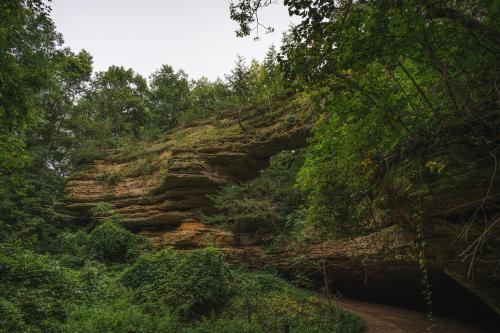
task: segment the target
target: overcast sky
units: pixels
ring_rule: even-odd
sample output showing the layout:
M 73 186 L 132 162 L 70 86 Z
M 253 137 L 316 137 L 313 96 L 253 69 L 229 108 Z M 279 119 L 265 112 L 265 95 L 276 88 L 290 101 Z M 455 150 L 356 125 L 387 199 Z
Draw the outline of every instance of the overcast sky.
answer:
M 291 21 L 286 8 L 281 4 L 267 8 L 260 14 L 262 22 L 275 26 L 275 33 L 260 36 L 262 40 L 255 42 L 252 37 L 237 38 L 234 32 L 237 28 L 237 24 L 229 19 L 229 0 L 53 0 L 51 4 L 52 10 L 52 17 L 59 31 L 64 35 L 65 44 L 76 52 L 83 48 L 90 52 L 94 59 L 94 71 L 104 70 L 111 65 L 120 65 L 133 69 L 146 77 L 163 64 L 170 64 L 176 69 L 184 69 L 191 78 L 207 77 L 212 80 L 230 71 L 238 54 L 249 60 L 254 59 L 262 60 L 268 48 L 272 43 L 279 47 L 282 34 L 288 27 Z

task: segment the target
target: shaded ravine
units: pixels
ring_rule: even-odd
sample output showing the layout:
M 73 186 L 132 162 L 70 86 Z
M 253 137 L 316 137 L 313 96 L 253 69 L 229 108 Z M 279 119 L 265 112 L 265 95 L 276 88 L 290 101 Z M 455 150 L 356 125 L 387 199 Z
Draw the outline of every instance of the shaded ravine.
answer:
M 358 315 L 366 322 L 366 329 L 365 333 L 420 333 L 424 332 L 443 333 L 484 333 L 493 331 L 481 329 L 454 319 L 434 316 L 432 321 L 428 319 L 426 313 L 393 306 L 379 304 L 344 298 L 334 298 L 335 305 Z M 316 294 L 323 302 L 328 303 L 327 296 Z M 432 329 L 429 329 L 432 323 Z

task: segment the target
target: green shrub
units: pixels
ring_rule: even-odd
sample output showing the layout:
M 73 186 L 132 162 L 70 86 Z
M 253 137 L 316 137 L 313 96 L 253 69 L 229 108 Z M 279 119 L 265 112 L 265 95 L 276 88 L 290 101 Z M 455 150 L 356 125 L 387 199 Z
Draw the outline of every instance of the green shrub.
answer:
M 17 248 L 2 246 L 0 250 L 0 284 L 1 296 L 14 305 L 15 309 L 7 303 L 3 304 L 3 311 L 7 311 L 13 320 L 9 323 L 13 325 L 18 325 L 20 321 L 14 320 L 20 313 L 26 324 L 36 331 L 50 332 L 55 323 L 64 319 L 66 304 L 75 300 L 80 293 L 81 289 L 77 273 L 60 265 L 58 261 L 53 260 L 47 256 L 37 254 Z
M 15 305 L 8 301 L 0 297 L 0 332 L 6 332 L 4 333 L 13 332 L 24 332 L 27 328 L 25 323 L 23 319 L 22 313 L 20 311 Z
M 224 304 L 228 297 L 230 272 L 221 252 L 212 248 L 194 250 L 186 254 L 176 254 L 167 249 L 157 253 L 143 256 L 122 275 L 121 281 L 126 285 L 136 289 L 137 295 L 141 300 L 153 303 L 160 308 L 166 305 L 173 309 L 185 318 L 208 312 Z
M 117 184 L 122 178 L 122 176 L 120 173 L 114 172 L 106 172 L 99 176 L 97 179 L 104 182 L 108 185 L 113 186 Z
M 213 312 L 208 316 L 186 324 L 183 333 L 207 333 L 211 332 L 224 333 L 240 332 L 245 333 L 267 333 L 282 332 L 287 325 L 290 332 L 303 333 L 354 333 L 361 332 L 364 327 L 363 322 L 357 317 L 340 309 L 333 309 L 334 313 L 331 312 L 327 305 L 308 293 L 300 290 L 273 274 L 260 272 L 253 273 L 241 270 L 233 271 L 231 282 L 230 299 L 217 312 Z
M 100 202 L 90 209 L 90 211 L 93 217 L 96 217 L 106 215 L 112 213 L 112 210 L 115 208 L 113 204 L 106 202 Z
M 144 312 L 142 308 L 138 305 L 132 303 L 125 296 L 108 303 L 100 303 L 76 307 L 69 312 L 67 323 L 63 326 L 63 331 L 77 333 L 99 332 L 114 333 L 133 332 L 148 333 L 157 333 L 172 332 L 176 330 L 176 321 L 168 315 L 154 316 Z
M 53 239 L 50 252 L 63 266 L 76 269 L 82 267 L 90 257 L 88 252 L 89 246 L 89 235 L 86 231 L 80 230 L 69 230 L 61 232 Z
M 57 248 L 55 249 L 56 253 L 63 253 L 70 254 L 76 256 L 84 256 L 85 249 L 88 245 L 89 239 L 89 234 L 82 230 L 76 230 L 71 231 L 65 231 L 60 233 L 55 240 Z
M 302 154 L 298 151 L 283 151 L 273 157 L 268 168 L 262 171 L 260 176 L 248 182 L 241 184 L 224 186 L 216 195 L 210 197 L 219 212 L 216 216 L 207 216 L 203 219 L 208 223 L 221 223 L 230 227 L 234 232 L 255 233 L 284 232 L 286 216 L 298 209 L 303 202 L 303 194 L 295 188 L 295 177 L 298 169 L 302 163 Z
M 81 296 L 80 298 L 81 304 L 96 304 L 105 301 L 110 301 L 118 298 L 129 292 L 127 288 L 117 281 L 117 277 L 122 269 L 122 265 L 115 265 L 111 266 L 95 261 L 86 261 L 85 265 L 78 271 L 80 280 L 82 284 Z
M 230 272 L 221 252 L 213 248 L 208 248 L 193 251 L 182 257 L 171 273 L 171 280 L 167 287 L 170 293 L 166 293 L 164 298 L 166 302 L 175 306 L 179 309 L 181 313 L 204 312 L 208 311 L 217 306 L 224 304 L 228 297 Z
M 103 262 L 126 262 L 138 256 L 140 251 L 141 239 L 140 237 L 133 234 L 118 223 L 114 221 L 108 220 L 94 229 L 90 234 L 89 245 L 90 252 L 93 257 Z
M 80 145 L 82 146 L 76 148 L 72 153 L 71 151 L 70 157 L 73 162 L 76 166 L 81 165 L 92 162 L 99 159 L 104 159 L 106 156 L 106 150 L 103 144 L 94 140 L 86 140 L 85 145 Z
M 282 332 L 285 326 L 289 326 L 291 332 L 306 333 L 312 332 L 320 333 L 325 332 L 348 333 L 361 332 L 364 326 L 363 322 L 359 318 L 340 309 L 335 309 L 333 316 L 327 305 L 320 302 L 317 298 L 270 273 L 258 272 L 254 273 L 243 271 L 235 271 L 232 286 L 232 295 L 231 299 L 220 316 L 212 319 L 213 328 L 226 323 L 234 325 L 240 325 L 241 328 L 252 327 L 252 332 Z M 242 322 L 243 317 L 247 322 L 246 327 Z
M 61 296 L 73 294 L 74 289 L 72 285 L 76 284 L 77 277 L 76 273 L 63 267 L 56 261 L 51 260 L 48 256 L 36 254 L 29 251 L 10 247 L 1 247 L 0 260 L 0 281 L 6 283 L 27 287 L 38 288 L 50 287 L 52 294 L 56 294 Z
M 151 284 L 160 279 L 171 272 L 179 259 L 179 255 L 169 250 L 163 250 L 155 253 L 147 253 L 139 257 L 134 264 L 126 269 L 121 276 L 121 282 L 126 286 L 135 289 Z
M 206 333 L 210 332 L 225 333 L 263 333 L 265 332 L 259 324 L 255 322 L 250 322 L 245 318 L 214 318 L 212 319 L 207 319 L 200 322 L 195 326 L 187 328 L 183 333 Z

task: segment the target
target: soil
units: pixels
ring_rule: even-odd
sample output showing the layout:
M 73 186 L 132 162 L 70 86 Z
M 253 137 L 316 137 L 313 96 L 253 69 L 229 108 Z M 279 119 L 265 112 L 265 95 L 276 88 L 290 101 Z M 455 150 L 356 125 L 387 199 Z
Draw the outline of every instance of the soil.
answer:
M 441 333 L 484 333 L 489 331 L 476 328 L 467 324 L 451 318 L 435 317 L 430 321 L 426 314 L 418 311 L 405 309 L 393 306 L 372 303 L 344 298 L 337 298 L 333 301 L 340 307 L 356 314 L 363 318 L 367 327 L 365 333 L 420 333 L 424 332 Z M 326 297 L 320 296 L 326 303 L 327 301 Z

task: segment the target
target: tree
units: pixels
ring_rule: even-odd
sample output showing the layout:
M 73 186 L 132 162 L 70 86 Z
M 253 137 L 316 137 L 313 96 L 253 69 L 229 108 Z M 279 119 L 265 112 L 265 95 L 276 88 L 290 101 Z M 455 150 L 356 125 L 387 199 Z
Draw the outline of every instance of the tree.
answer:
M 153 123 L 157 125 L 162 131 L 167 131 L 177 125 L 182 114 L 186 112 L 190 106 L 190 92 L 188 78 L 187 74 L 181 70 L 175 72 L 171 66 L 164 64 L 161 68 L 151 75 L 150 79 L 151 91 L 151 107 L 153 119 Z
M 405 70 L 405 60 L 417 63 L 424 69 L 430 69 L 442 82 L 446 98 L 455 110 L 476 123 L 482 123 L 482 127 L 488 127 L 487 120 L 479 111 L 481 107 L 475 103 L 478 99 L 491 100 L 494 94 L 494 83 L 497 79 L 494 73 L 487 68 L 495 67 L 493 60 L 500 47 L 499 30 L 500 8 L 490 0 L 448 1 L 368 1 L 358 2 L 350 0 L 326 1 L 310 1 L 288 0 L 283 3 L 288 7 L 290 15 L 301 17 L 302 21 L 290 31 L 282 49 L 282 63 L 286 69 L 287 79 L 322 86 L 333 79 L 343 81 L 353 89 L 361 89 L 346 72 L 360 70 L 376 60 L 391 71 L 402 70 L 411 81 L 414 74 Z M 251 33 L 247 26 L 253 22 L 251 18 L 254 12 L 268 5 L 267 1 L 261 0 L 248 1 L 243 0 L 238 2 L 239 15 L 233 17 L 240 25 L 239 34 L 247 35 Z M 417 87 L 420 98 L 430 107 L 430 103 L 423 90 Z M 484 84 L 484 76 L 489 84 L 487 89 L 478 89 L 478 83 Z M 365 88 L 365 93 L 374 93 Z
M 4 236 L 9 227 L 22 220 L 25 215 L 22 211 L 28 203 L 30 186 L 25 177 L 26 168 L 30 166 L 30 156 L 26 150 L 25 137 L 25 131 L 32 126 L 37 96 L 48 84 L 50 64 L 56 53 L 56 48 L 62 41 L 60 35 L 56 33 L 53 23 L 48 15 L 50 10 L 48 6 L 41 0 L 7 0 L 0 3 L 0 199 L 0 238 Z
M 65 176 L 68 172 L 69 162 L 69 156 L 76 140 L 71 130 L 72 122 L 75 112 L 74 103 L 85 93 L 88 88 L 92 71 L 92 58 L 89 53 L 83 50 L 76 54 L 67 48 L 58 51 L 51 64 L 50 77 L 47 87 L 43 89 L 37 97 L 36 104 L 38 111 L 35 116 L 33 128 L 27 132 L 27 144 L 33 158 L 33 163 L 41 168 L 49 168 L 61 176 Z
M 452 160 L 460 156 L 463 164 L 473 163 L 476 158 L 493 161 L 490 153 L 496 150 L 500 120 L 498 82 L 500 76 L 496 58 L 500 49 L 500 8 L 496 2 L 488 0 L 444 1 L 377 0 L 357 1 L 347 0 L 325 1 L 285 0 L 289 13 L 300 18 L 300 22 L 287 33 L 278 57 L 286 79 L 314 95 L 318 111 L 328 114 L 317 128 L 305 163 L 299 175 L 299 185 L 309 194 L 308 221 L 320 222 L 331 230 L 346 230 L 355 223 L 370 218 L 371 204 L 377 200 L 380 208 L 391 210 L 395 221 L 407 221 L 418 208 L 407 203 L 419 201 L 422 194 L 418 177 L 426 166 L 421 161 L 432 160 L 436 153 Z M 235 7 L 239 12 L 232 16 L 240 25 L 240 35 L 250 35 L 254 14 L 268 3 L 262 0 L 242 1 Z M 393 170 L 404 165 L 406 172 L 395 176 Z M 410 211 L 399 215 L 404 205 Z
M 264 29 L 265 33 L 270 33 L 274 31 L 274 27 L 264 25 L 259 19 L 258 13 L 261 8 L 269 6 L 277 2 L 274 0 L 242 0 L 230 3 L 230 18 L 240 23 L 240 29 L 236 31 L 237 36 L 241 37 L 249 35 L 254 30 L 256 34 L 255 40 L 259 40 L 259 33 L 260 29 Z
M 80 106 L 85 109 L 89 119 L 96 121 L 107 122 L 112 139 L 125 135 L 131 135 L 138 138 L 144 129 L 150 122 L 150 114 L 147 103 L 148 99 L 148 87 L 146 81 L 141 75 L 137 74 L 131 69 L 125 69 L 124 67 L 112 66 L 106 71 L 97 73 L 92 83 L 89 94 L 81 101 Z
M 269 49 L 262 64 L 264 73 L 263 83 L 269 107 L 272 112 L 272 105 L 271 101 L 273 97 L 284 93 L 285 89 L 284 87 L 285 85 L 282 72 L 279 64 L 278 57 L 278 52 L 273 44 Z
M 247 67 L 245 57 L 239 56 L 238 55 L 235 65 L 234 69 L 232 69 L 229 75 L 226 75 L 226 79 L 232 92 L 237 98 L 240 103 L 244 106 L 249 103 L 250 97 L 249 70 L 248 65 Z
M 189 109 L 179 117 L 182 122 L 211 116 L 215 111 L 219 111 L 226 107 L 231 95 L 226 84 L 222 80 L 218 79 L 214 82 L 210 82 L 206 77 L 190 81 L 189 105 Z
M 241 113 L 243 108 L 247 106 L 250 101 L 250 96 L 249 71 L 245 60 L 242 56 L 238 56 L 235 67 L 228 76 L 226 74 L 226 79 L 228 82 L 232 92 L 237 99 L 239 105 L 238 112 L 238 123 L 241 129 L 246 133 L 248 133 L 246 129 L 243 125 L 241 121 Z
M 27 124 L 33 111 L 33 99 L 39 89 L 46 85 L 48 76 L 46 65 L 54 55 L 56 46 L 61 44 L 62 40 L 55 30 L 53 22 L 49 17 L 49 7 L 40 0 L 27 0 L 23 1 L 11 0 L 5 0 L 0 5 L 0 76 L 2 83 L 0 87 L 0 122 L 3 130 L 12 131 L 21 128 Z

